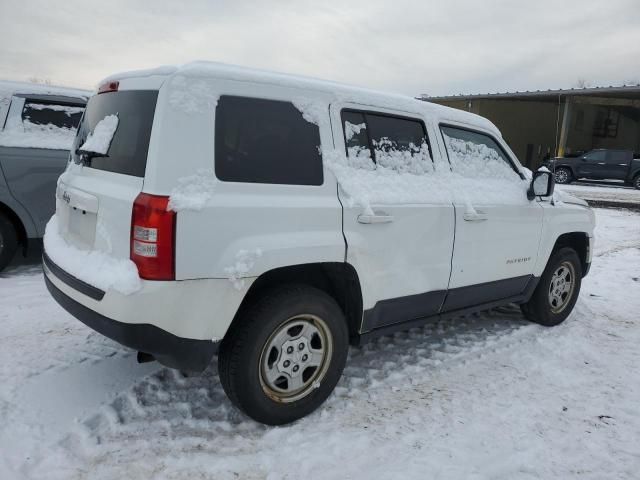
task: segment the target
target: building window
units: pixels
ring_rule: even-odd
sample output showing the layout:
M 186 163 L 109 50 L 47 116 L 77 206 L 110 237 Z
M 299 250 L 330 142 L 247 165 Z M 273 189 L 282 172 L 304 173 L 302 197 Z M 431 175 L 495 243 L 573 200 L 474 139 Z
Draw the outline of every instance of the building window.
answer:
M 610 108 L 600 108 L 597 112 L 594 127 L 593 136 L 605 138 L 616 138 L 618 133 L 619 112 Z

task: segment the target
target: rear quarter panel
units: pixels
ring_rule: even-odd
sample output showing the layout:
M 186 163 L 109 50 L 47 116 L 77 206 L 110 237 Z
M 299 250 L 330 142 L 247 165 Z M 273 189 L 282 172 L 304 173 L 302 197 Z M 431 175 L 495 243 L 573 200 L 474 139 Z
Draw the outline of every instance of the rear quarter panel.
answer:
M 329 101 L 323 94 L 266 84 L 208 78 L 176 77 L 167 81 L 160 90 L 149 151 L 144 192 L 168 196 L 178 188 L 193 184 L 195 189 L 209 198 L 200 209 L 180 209 L 177 214 L 176 243 L 176 278 L 180 280 L 202 278 L 256 277 L 274 268 L 305 263 L 324 262 L 342 262 L 345 258 L 345 244 L 342 232 L 342 210 L 337 194 L 337 182 L 332 173 L 325 168 L 323 186 L 311 186 L 224 182 L 218 180 L 214 175 L 215 159 L 215 115 L 218 98 L 223 95 L 232 95 L 286 101 L 303 98 L 326 104 L 326 124 L 320 126 L 321 147 L 333 147 L 333 140 L 329 126 Z

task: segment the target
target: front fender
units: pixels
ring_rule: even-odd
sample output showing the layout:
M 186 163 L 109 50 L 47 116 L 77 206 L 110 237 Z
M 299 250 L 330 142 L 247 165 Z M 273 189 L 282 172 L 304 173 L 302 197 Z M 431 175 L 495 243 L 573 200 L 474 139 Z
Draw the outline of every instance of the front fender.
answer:
M 544 215 L 542 231 L 539 251 L 533 274 L 537 277 L 541 276 L 547 264 L 557 240 L 561 235 L 569 233 L 583 233 L 589 237 L 591 248 L 592 251 L 595 221 L 595 214 L 590 208 L 577 205 L 568 204 L 552 205 L 548 203 L 543 204 L 544 211 Z

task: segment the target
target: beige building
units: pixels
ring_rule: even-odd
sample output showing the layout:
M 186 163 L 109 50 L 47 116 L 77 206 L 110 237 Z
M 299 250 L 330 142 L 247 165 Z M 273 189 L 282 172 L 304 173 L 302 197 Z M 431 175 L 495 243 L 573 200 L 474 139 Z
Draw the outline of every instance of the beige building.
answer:
M 563 90 L 449 96 L 441 97 L 420 96 L 420 99 L 472 112 L 488 118 L 501 130 L 503 136 L 522 163 L 530 168 L 537 168 L 545 157 L 562 156 L 598 148 L 628 149 L 640 153 L 640 85 L 635 86 L 603 87 Z

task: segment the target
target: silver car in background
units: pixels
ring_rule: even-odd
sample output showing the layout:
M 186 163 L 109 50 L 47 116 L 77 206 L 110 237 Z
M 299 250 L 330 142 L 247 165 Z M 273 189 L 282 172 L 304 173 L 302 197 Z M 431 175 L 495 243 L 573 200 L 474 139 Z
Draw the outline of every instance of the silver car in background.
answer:
M 64 170 L 77 127 L 82 116 L 90 91 L 28 83 L 0 81 L 0 271 L 5 268 L 20 247 L 26 254 L 27 248 L 43 236 L 46 224 L 55 210 L 55 192 L 57 179 Z

